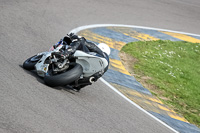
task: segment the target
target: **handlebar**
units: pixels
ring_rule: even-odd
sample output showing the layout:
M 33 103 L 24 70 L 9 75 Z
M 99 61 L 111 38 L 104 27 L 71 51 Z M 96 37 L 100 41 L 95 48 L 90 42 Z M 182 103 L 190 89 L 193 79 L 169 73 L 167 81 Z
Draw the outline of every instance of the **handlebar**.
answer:
M 52 55 L 53 57 L 53 55 L 62 57 L 70 59 L 78 59 L 78 57 L 76 57 L 73 55 L 66 54 L 65 52 L 53 52 Z

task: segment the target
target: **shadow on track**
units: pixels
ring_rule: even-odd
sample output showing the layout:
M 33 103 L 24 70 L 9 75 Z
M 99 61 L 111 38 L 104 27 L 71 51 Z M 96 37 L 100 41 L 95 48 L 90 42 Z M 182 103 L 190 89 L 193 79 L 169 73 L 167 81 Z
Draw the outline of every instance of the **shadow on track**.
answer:
M 21 64 L 18 66 L 23 69 L 25 73 L 26 73 L 34 77 L 35 77 L 36 80 L 40 83 L 47 86 L 46 84 L 44 82 L 43 78 L 38 76 L 35 70 L 30 70 L 32 71 L 25 70 Z M 62 86 L 52 87 L 48 86 L 49 87 L 53 89 L 59 90 L 63 90 L 68 92 L 72 94 L 75 94 L 75 91 L 72 90 L 74 89 L 69 86 Z

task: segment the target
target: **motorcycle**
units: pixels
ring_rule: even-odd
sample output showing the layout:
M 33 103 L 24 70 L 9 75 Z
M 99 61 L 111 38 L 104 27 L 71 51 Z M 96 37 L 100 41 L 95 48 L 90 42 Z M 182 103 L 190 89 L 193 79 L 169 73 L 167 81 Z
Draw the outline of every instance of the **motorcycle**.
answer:
M 86 52 L 88 53 L 78 50 L 76 50 L 76 51 L 73 55 L 65 56 L 65 51 L 64 53 L 63 47 L 67 47 L 62 44 L 61 44 L 55 48 L 53 45 L 48 52 L 43 52 L 33 56 L 27 59 L 23 64 L 23 68 L 27 70 L 36 70 L 38 76 L 43 77 L 44 79 L 45 84 L 52 87 L 60 86 L 64 86 L 68 85 L 73 88 L 81 88 L 85 86 L 90 85 L 95 82 L 98 78 L 102 76 L 104 72 L 106 66 L 108 66 L 108 62 L 106 59 L 99 56 L 96 56 L 96 53 L 92 52 Z

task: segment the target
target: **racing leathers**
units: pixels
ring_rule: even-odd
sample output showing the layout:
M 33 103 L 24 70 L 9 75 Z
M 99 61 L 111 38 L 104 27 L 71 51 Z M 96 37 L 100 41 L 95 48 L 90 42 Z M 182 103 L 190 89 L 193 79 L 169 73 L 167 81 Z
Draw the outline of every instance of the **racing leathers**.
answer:
M 109 62 L 109 56 L 104 52 L 95 44 L 91 42 L 88 42 L 84 37 L 80 37 L 76 35 L 73 34 L 73 35 L 66 36 L 62 39 L 61 39 L 60 43 L 64 43 L 63 44 L 65 47 L 65 53 L 67 56 L 70 55 L 74 54 L 77 51 L 75 50 L 80 50 L 87 53 L 93 52 L 96 53 L 96 56 L 102 57 L 106 59 L 108 61 L 108 65 L 104 68 L 104 72 L 102 73 L 100 73 L 98 72 L 91 76 L 95 77 L 95 80 L 93 81 L 97 81 L 97 79 L 98 79 L 108 70 Z M 79 89 L 81 88 L 77 88 L 75 89 Z

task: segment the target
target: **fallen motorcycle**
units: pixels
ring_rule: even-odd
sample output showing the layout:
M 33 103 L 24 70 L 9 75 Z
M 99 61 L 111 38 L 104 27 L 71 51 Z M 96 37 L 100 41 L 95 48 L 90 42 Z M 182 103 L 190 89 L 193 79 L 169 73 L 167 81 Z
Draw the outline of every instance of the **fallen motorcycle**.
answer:
M 88 53 L 78 50 L 76 50 L 76 51 L 73 55 L 65 56 L 63 49 L 63 45 L 59 45 L 59 46 L 55 48 L 52 46 L 48 52 L 43 52 L 33 56 L 27 59 L 23 64 L 23 68 L 27 70 L 36 70 L 36 71 L 39 76 L 44 78 L 44 80 L 45 84 L 52 87 L 69 85 L 73 88 L 81 88 L 87 85 L 90 85 L 103 75 L 105 67 L 108 66 L 108 61 L 104 58 L 99 56 L 95 56 L 95 52 L 86 52 Z

